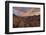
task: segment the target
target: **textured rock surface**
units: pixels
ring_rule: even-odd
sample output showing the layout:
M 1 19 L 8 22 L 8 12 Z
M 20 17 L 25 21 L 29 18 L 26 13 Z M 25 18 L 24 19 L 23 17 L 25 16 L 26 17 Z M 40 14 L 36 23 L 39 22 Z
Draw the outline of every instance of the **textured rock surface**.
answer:
M 23 17 L 13 16 L 13 28 L 22 27 L 39 27 L 40 25 L 40 15 L 36 16 L 29 16 Z

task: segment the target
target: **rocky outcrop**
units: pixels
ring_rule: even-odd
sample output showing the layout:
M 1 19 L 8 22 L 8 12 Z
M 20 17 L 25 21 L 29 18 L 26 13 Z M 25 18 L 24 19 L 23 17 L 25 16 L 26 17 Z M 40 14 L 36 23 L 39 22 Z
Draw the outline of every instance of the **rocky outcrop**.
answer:
M 13 28 L 24 27 L 39 27 L 40 25 L 40 15 L 36 16 L 35 15 L 33 16 L 29 16 L 23 17 L 15 16 L 14 14 L 13 19 Z

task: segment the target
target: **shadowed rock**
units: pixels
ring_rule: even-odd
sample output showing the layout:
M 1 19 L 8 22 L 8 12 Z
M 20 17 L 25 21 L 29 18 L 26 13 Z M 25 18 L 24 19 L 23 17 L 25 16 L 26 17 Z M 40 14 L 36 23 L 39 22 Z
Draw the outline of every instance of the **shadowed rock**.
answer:
M 39 27 L 40 25 L 40 15 L 38 16 L 30 16 L 26 18 L 27 17 L 23 17 L 13 16 L 13 28 L 22 27 Z

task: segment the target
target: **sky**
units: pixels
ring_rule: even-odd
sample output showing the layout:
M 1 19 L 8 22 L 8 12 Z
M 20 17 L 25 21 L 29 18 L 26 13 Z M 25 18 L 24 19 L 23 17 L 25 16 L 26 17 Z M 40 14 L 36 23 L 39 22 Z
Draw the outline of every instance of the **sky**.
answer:
M 13 14 L 15 14 L 17 16 L 22 16 L 20 17 L 29 16 L 40 15 L 40 8 L 36 8 L 26 7 L 13 7 Z

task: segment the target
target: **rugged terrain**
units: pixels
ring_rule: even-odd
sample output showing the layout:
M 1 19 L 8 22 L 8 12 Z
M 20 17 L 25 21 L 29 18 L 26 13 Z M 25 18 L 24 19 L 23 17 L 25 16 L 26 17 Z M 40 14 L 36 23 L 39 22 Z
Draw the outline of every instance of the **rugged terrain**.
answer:
M 13 15 L 13 28 L 24 27 L 39 27 L 40 25 L 40 15 L 37 16 L 33 15 L 35 16 L 31 16 L 21 17 Z

